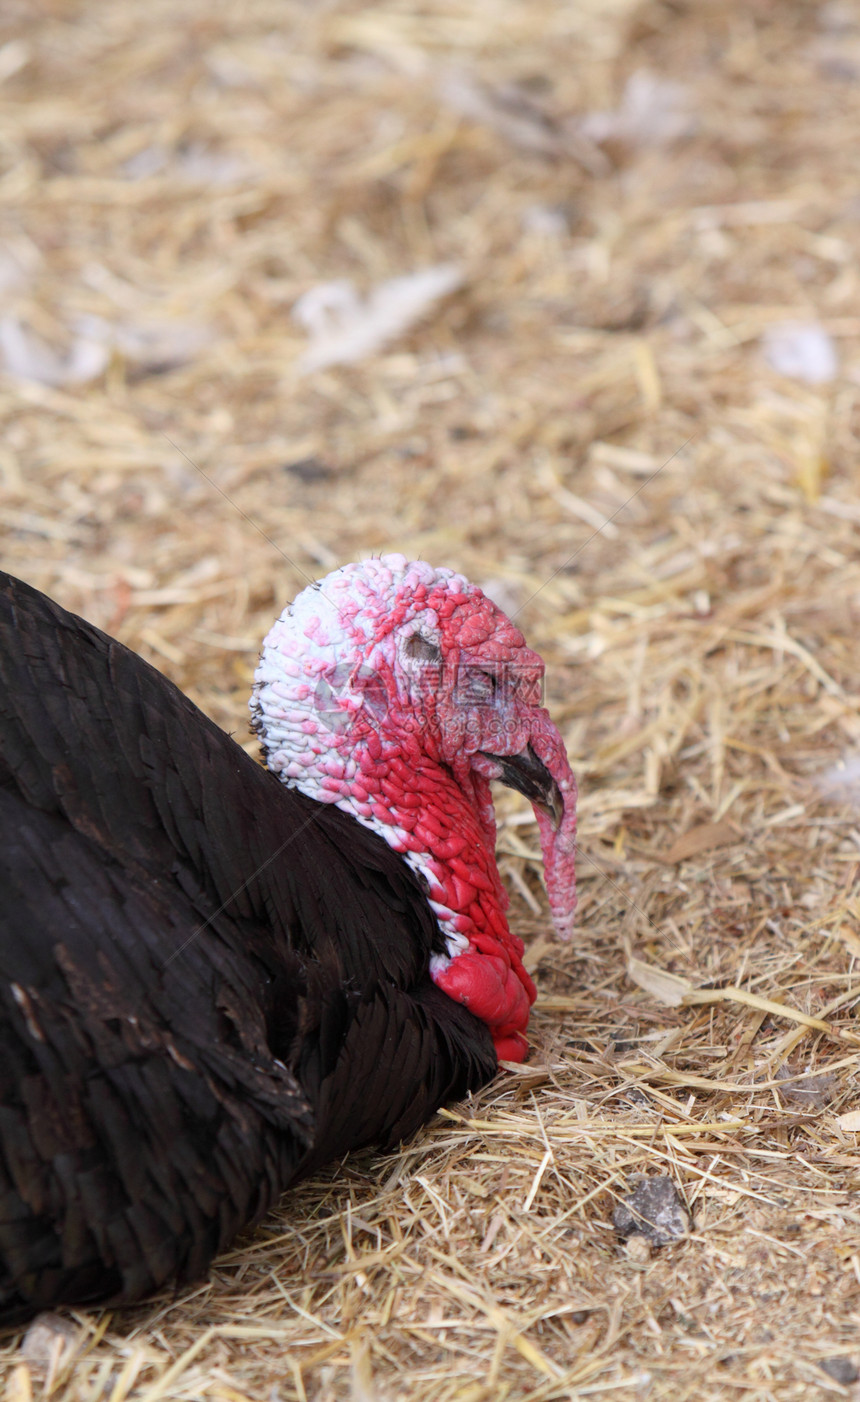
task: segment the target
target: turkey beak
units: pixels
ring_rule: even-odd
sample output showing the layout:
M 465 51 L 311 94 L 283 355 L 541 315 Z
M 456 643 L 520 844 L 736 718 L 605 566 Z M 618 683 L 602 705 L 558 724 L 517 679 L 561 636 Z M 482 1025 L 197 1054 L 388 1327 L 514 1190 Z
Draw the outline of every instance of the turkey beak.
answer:
M 547 816 L 555 830 L 559 829 L 564 813 L 563 798 L 557 783 L 529 744 L 523 752 L 514 755 L 502 756 L 487 754 L 486 757 L 499 766 L 502 771 L 499 778 L 502 783 L 521 793 Z

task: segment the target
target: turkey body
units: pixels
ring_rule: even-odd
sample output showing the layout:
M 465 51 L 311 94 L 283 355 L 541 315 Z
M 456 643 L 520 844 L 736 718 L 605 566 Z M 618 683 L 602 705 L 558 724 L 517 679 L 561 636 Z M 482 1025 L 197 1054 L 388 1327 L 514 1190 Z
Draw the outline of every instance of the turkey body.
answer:
M 0 574 L 0 1323 L 58 1304 L 131 1303 L 164 1284 L 196 1278 L 241 1229 L 257 1221 L 291 1183 L 328 1160 L 365 1144 L 391 1145 L 418 1128 L 441 1103 L 486 1083 L 497 1067 L 488 1027 L 431 983 L 427 961 L 441 949 L 439 926 L 415 874 L 378 836 L 341 811 L 289 789 L 255 763 L 161 674 L 123 646 L 10 576 Z

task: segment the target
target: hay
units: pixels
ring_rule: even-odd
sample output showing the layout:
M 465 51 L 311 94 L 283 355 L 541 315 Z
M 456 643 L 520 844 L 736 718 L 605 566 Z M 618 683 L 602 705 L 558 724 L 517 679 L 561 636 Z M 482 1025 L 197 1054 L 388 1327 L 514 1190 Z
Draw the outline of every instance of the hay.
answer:
M 360 1153 L 302 1187 L 197 1288 L 112 1317 L 82 1313 L 75 1348 L 62 1339 L 40 1371 L 7 1335 L 0 1370 L 11 1397 L 81 1402 L 170 1399 L 454 1402 L 849 1397 L 860 1310 L 857 1002 L 860 842 L 855 775 L 860 723 L 856 644 L 860 604 L 857 479 L 859 10 L 853 4 L 632 0 L 424 0 L 328 4 L 11 0 L 0 50 L 1 562 L 139 649 L 243 741 L 255 648 L 273 616 L 310 575 L 383 547 L 451 564 L 492 588 L 548 660 L 548 696 L 582 780 L 581 920 L 571 948 L 549 942 L 534 830 L 515 795 L 501 795 L 500 858 L 540 984 L 531 1059 L 387 1158 Z M 314 287 L 347 279 L 367 306 L 382 283 L 451 264 L 463 285 L 368 360 L 305 372 L 309 340 L 291 310 Z M 637 1173 L 670 1175 L 693 1218 L 689 1238 L 658 1250 L 614 1233 L 611 1214 Z

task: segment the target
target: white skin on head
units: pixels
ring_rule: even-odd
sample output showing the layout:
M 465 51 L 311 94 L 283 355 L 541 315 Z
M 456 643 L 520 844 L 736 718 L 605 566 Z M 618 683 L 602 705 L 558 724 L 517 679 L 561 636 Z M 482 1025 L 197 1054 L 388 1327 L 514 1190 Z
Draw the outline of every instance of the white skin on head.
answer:
M 286 609 L 265 639 L 250 706 L 269 767 L 286 783 L 323 802 L 333 802 L 381 835 L 423 878 L 446 941 L 447 955 L 432 956 L 431 976 L 448 993 L 469 1006 L 491 1026 L 499 1054 L 520 1059 L 525 1053 L 524 1031 L 535 990 L 521 963 L 522 943 L 507 929 L 507 898 L 494 859 L 495 827 L 489 781 L 504 774 L 495 757 L 531 755 L 531 762 L 554 779 L 563 812 L 558 823 L 536 805 L 552 912 L 559 934 L 569 938 L 575 905 L 574 849 L 576 787 L 559 734 L 538 702 L 543 666 L 511 622 L 475 587 L 454 572 L 392 555 L 343 567 L 303 592 Z

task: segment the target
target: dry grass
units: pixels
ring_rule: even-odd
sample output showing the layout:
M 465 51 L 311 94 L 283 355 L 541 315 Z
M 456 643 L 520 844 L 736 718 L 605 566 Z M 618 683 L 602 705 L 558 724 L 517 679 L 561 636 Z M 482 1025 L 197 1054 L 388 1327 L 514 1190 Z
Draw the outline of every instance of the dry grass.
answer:
M 116 1316 L 80 1315 L 81 1337 L 43 1385 L 8 1336 L 2 1360 L 10 1396 L 84 1400 L 548 1402 L 558 1398 L 783 1399 L 853 1395 L 817 1362 L 860 1353 L 860 1155 L 843 1116 L 857 1107 L 860 823 L 847 791 L 823 796 L 819 777 L 860 742 L 858 520 L 860 7 L 789 0 L 496 0 L 387 0 L 383 3 L 6 0 L 0 67 L 0 216 L 4 315 L 57 353 L 100 319 L 114 328 L 109 364 L 85 384 L 0 378 L 2 563 L 154 659 L 224 726 L 246 735 L 246 695 L 260 635 L 305 577 L 372 550 L 399 548 L 489 580 L 549 662 L 549 699 L 582 780 L 581 923 L 572 948 L 549 943 L 532 828 L 514 797 L 502 796 L 501 856 L 541 985 L 530 1064 L 443 1116 L 396 1156 L 358 1155 L 301 1188 L 194 1291 Z M 397 342 L 358 365 L 301 373 L 306 334 L 289 316 L 298 296 L 325 279 L 352 277 L 360 288 L 440 262 L 459 266 L 465 283 Z M 652 1253 L 617 1241 L 610 1214 L 630 1172 L 671 1174 L 694 1214 L 690 1239 Z M 836 378 L 811 386 L 770 369 L 760 338 L 787 318 L 821 323 L 839 352 Z M 628 77 L 644 69 L 687 90 L 662 98 L 667 140 L 640 114 L 605 136 L 583 116 L 619 107 Z

